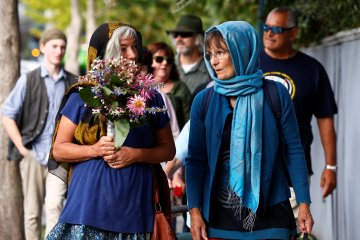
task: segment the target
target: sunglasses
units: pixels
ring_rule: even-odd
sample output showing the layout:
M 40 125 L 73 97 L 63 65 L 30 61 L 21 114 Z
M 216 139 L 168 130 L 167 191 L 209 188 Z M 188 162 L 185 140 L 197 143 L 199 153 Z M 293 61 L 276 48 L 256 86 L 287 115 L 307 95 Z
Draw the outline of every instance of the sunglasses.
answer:
M 173 64 L 174 62 L 174 58 L 170 57 L 162 56 L 155 56 L 152 58 L 156 61 L 154 62 L 161 63 L 165 60 L 168 64 Z
M 177 38 L 179 36 L 182 38 L 186 38 L 194 36 L 194 33 L 190 32 L 175 32 L 171 34 L 173 35 L 172 36 L 175 38 Z
M 284 32 L 292 29 L 296 26 L 287 28 L 283 27 L 275 26 L 270 26 L 266 24 L 264 24 L 263 29 L 266 33 L 267 32 L 271 30 L 273 34 L 283 34 Z

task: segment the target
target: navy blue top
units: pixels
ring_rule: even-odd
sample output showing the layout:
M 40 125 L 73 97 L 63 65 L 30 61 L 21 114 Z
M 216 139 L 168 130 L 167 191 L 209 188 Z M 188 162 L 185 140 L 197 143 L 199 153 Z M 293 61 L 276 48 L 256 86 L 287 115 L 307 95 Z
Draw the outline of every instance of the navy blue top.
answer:
M 311 161 L 310 146 L 313 140 L 313 136 L 311 128 L 311 120 L 313 115 L 319 118 L 330 117 L 337 113 L 337 107 L 328 76 L 323 66 L 315 59 L 301 52 L 299 52 L 293 57 L 289 59 L 276 59 L 272 58 L 262 51 L 260 58 L 260 68 L 264 71 L 265 79 L 272 80 L 282 83 L 287 89 L 293 101 L 299 128 L 302 145 L 304 149 L 309 174 L 313 173 L 311 165 Z
M 229 160 L 230 158 L 230 142 L 232 125 L 231 122 L 234 114 L 230 113 L 227 117 L 224 128 L 221 143 L 220 154 L 218 162 L 218 167 L 215 174 L 214 181 L 214 193 L 212 196 L 209 217 L 208 229 L 217 236 L 222 237 L 227 236 L 231 238 L 237 236 L 237 232 L 242 232 L 241 240 L 248 232 L 252 232 L 248 235 L 250 239 L 255 239 L 255 236 L 263 239 L 266 236 L 271 236 L 277 239 L 290 239 L 290 236 L 296 235 L 296 225 L 294 215 L 289 200 L 287 199 L 283 202 L 264 208 L 263 197 L 260 193 L 260 201 L 254 226 L 251 230 L 244 228 L 244 220 L 247 216 L 248 212 L 247 210 L 239 211 L 241 208 L 240 200 L 234 194 L 229 183 L 230 173 L 229 174 L 230 166 Z
M 263 209 L 258 210 L 266 211 L 270 207 L 285 201 L 290 197 L 289 187 L 285 175 L 285 170 L 289 173 L 292 184 L 299 202 L 311 202 L 309 188 L 307 169 L 303 151 L 300 140 L 295 114 L 291 100 L 285 88 L 279 83 L 277 83 L 280 99 L 282 111 L 282 116 L 280 122 L 281 134 L 287 147 L 286 155 L 288 160 L 286 161 L 276 155 L 281 136 L 277 126 L 275 117 L 270 108 L 269 104 L 264 99 L 263 118 L 263 149 L 261 171 L 261 190 L 263 205 Z M 189 152 L 185 161 L 187 190 L 188 202 L 189 208 L 200 208 L 202 212 L 205 222 L 209 223 L 209 218 L 211 206 L 211 200 L 216 189 L 215 180 L 215 175 L 219 161 L 221 141 L 227 117 L 233 112 L 228 98 L 215 92 L 211 95 L 207 111 L 204 115 L 203 109 L 206 93 L 210 89 L 205 89 L 196 96 L 193 103 L 191 111 L 190 133 L 189 138 Z M 280 239 L 290 238 L 290 234 L 289 228 L 273 228 L 249 232 L 221 230 L 208 227 L 208 236 L 213 237 L 229 239 L 264 239 L 270 236 Z
M 118 169 L 113 169 L 101 158 L 96 158 L 73 165 L 73 171 L 70 180 L 66 204 L 58 222 L 73 224 L 82 224 L 109 231 L 128 233 L 144 233 L 153 231 L 154 210 L 152 198 L 152 176 L 149 164 L 144 164 L 136 163 L 124 168 Z M 155 132 L 165 126 L 169 120 L 168 115 L 163 113 L 159 113 L 147 116 L 152 119 L 151 127 L 147 124 L 130 130 L 129 134 L 123 145 L 138 148 L 150 148 L 156 146 Z M 73 93 L 60 113 L 68 118 L 75 124 L 79 123 L 86 109 L 78 93 Z M 151 102 L 150 106 L 158 106 L 162 107 L 164 103 L 159 93 Z

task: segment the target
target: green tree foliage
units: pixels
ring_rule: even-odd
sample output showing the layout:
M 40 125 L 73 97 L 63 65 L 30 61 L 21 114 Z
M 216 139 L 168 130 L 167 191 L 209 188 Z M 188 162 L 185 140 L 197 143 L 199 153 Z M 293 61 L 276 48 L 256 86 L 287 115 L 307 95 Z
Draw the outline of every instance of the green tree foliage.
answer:
M 301 30 L 298 40 L 299 45 L 305 46 L 313 42 L 320 42 L 323 38 L 334 34 L 340 31 L 355 28 L 360 26 L 360 16 L 359 12 L 360 8 L 360 0 L 299 0 L 295 1 L 287 0 L 271 0 L 266 5 L 267 12 L 273 8 L 279 6 L 287 6 L 295 8 L 299 15 L 299 26 Z
M 107 8 L 106 12 L 102 11 L 102 14 L 98 16 L 98 22 L 117 21 L 124 22 L 132 25 L 138 29 L 142 33 L 144 40 L 144 45 L 154 41 L 166 41 L 168 37 L 166 36 L 165 29 L 171 27 L 174 20 L 174 18 L 169 10 L 173 3 L 169 1 L 170 2 L 162 2 L 142 0 L 129 0 L 127 1 L 119 1 L 113 2 L 112 6 Z
M 177 21 L 181 15 L 189 13 L 197 15 L 201 17 L 204 23 L 204 30 L 213 25 L 229 20 L 246 20 L 256 25 L 257 13 L 257 0 L 176 0 L 100 0 L 96 0 L 96 18 L 98 24 L 109 21 L 120 21 L 132 24 L 142 32 L 144 39 L 144 45 L 154 41 L 169 41 L 165 31 L 174 28 Z M 70 24 L 70 5 L 63 1 L 53 0 L 20 0 L 27 8 L 27 15 L 41 25 L 51 23 L 63 30 Z M 80 0 L 82 13 L 86 11 L 86 0 Z M 32 31 L 37 37 L 40 33 L 41 29 L 33 29 Z M 84 25 L 87 19 L 83 19 Z
M 205 30 L 214 25 L 229 20 L 244 20 L 249 22 L 256 28 L 259 20 L 264 21 L 267 13 L 273 8 L 279 6 L 288 6 L 293 7 L 298 10 L 300 18 L 300 35 L 298 41 L 301 46 L 315 41 L 319 41 L 323 38 L 342 30 L 360 26 L 360 16 L 359 12 L 360 4 L 358 0 L 265 0 L 265 10 L 259 18 L 258 9 L 260 0 L 96 0 L 96 14 L 97 24 L 109 21 L 121 21 L 131 24 L 136 27 L 142 32 L 144 39 L 144 45 L 154 41 L 165 41 L 170 42 L 165 30 L 174 28 L 177 21 L 181 15 L 189 13 L 198 15 L 202 18 Z M 21 0 L 21 2 L 27 6 L 27 14 L 38 23 L 42 24 L 50 22 L 64 31 L 70 22 L 70 5 L 69 1 L 48 0 Z M 84 14 L 86 10 L 86 0 L 80 0 L 81 6 L 81 10 Z M 53 14 L 50 17 L 45 13 L 49 11 Z M 83 24 L 86 24 L 86 20 L 83 15 Z
M 150 0 L 117 1 L 113 0 L 113 4 L 117 5 L 105 14 L 108 19 L 118 18 L 120 20 L 124 19 L 125 22 L 128 22 L 140 29 L 144 37 L 144 43 L 147 44 L 154 41 L 164 41 L 169 42 L 169 38 L 166 34 L 166 30 L 174 28 L 181 15 L 188 14 L 194 14 L 198 16 L 203 20 L 204 30 L 216 24 L 230 20 L 245 20 L 255 25 L 257 20 L 257 0 L 178 0 L 148 1 Z
M 38 24 L 38 28 L 31 29 L 32 34 L 37 37 L 41 34 L 41 26 L 48 24 L 52 24 L 59 29 L 64 30 L 69 26 L 70 22 L 70 1 L 65 2 L 56 0 L 20 0 L 20 2 L 26 6 L 26 15 L 32 19 Z

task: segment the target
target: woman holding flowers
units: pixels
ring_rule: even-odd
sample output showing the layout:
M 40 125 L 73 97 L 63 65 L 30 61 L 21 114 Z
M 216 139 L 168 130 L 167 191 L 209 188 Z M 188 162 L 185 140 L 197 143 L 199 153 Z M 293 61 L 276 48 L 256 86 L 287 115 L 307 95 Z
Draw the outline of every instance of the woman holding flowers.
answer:
M 192 102 L 192 95 L 186 84 L 182 81 L 179 80 L 179 76 L 176 67 L 174 63 L 174 55 L 173 51 L 170 46 L 163 42 L 156 42 L 148 45 L 148 49 L 152 54 L 152 63 L 153 73 L 156 80 L 164 84 L 162 90 L 170 99 L 175 111 L 180 130 L 183 129 L 182 128 L 189 119 L 190 115 L 190 109 Z
M 150 239 L 154 223 L 154 207 L 152 199 L 152 179 L 151 164 L 172 160 L 175 150 L 168 115 L 161 112 L 156 112 L 155 109 L 161 109 L 164 104 L 160 95 L 154 90 L 141 88 L 141 94 L 132 96 L 120 87 L 107 87 L 118 82 L 123 78 L 110 77 L 110 85 L 100 91 L 89 81 L 80 82 L 81 87 L 71 93 L 61 111 L 61 115 L 57 133 L 54 139 L 52 155 L 57 162 L 64 163 L 70 163 L 72 167 L 68 190 L 67 201 L 58 223 L 48 235 L 46 239 Z M 114 59 L 122 58 L 128 60 L 138 62 L 142 43 L 141 35 L 131 26 L 119 23 L 107 23 L 102 25 L 94 32 L 90 41 L 88 54 L 91 77 L 96 78 L 99 74 L 107 75 L 107 68 L 99 72 L 97 68 L 102 68 L 101 64 L 96 64 L 103 59 L 108 60 L 113 64 L 117 64 Z M 123 114 L 125 107 L 119 103 L 115 106 L 102 106 L 106 100 L 104 96 L 110 91 L 115 96 L 129 94 L 126 105 L 129 116 L 130 125 L 138 124 L 130 129 L 121 147 L 115 148 L 114 138 L 106 135 L 107 122 L 109 118 Z M 102 92 L 94 98 L 102 107 L 95 108 L 90 101 L 84 104 L 83 96 L 79 93 L 90 85 L 92 94 Z M 125 76 L 124 84 L 129 84 L 133 81 L 139 81 L 133 76 Z M 147 83 L 145 78 L 138 84 L 138 88 Z M 125 72 L 133 68 L 131 64 L 125 67 Z M 107 109 L 109 115 L 101 114 Z M 144 114 L 140 121 L 140 114 Z

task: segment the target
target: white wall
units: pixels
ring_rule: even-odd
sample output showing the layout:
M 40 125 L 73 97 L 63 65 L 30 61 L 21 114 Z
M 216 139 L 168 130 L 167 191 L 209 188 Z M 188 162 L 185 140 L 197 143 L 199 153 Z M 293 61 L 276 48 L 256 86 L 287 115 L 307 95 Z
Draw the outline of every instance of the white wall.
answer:
M 314 141 L 312 145 L 312 158 L 314 173 L 311 179 L 311 193 L 313 203 L 311 207 L 315 222 L 314 231 L 319 240 L 345 240 L 360 239 L 360 228 L 359 224 L 360 210 L 359 200 L 360 194 L 360 163 L 359 159 L 360 153 L 360 43 L 360 29 L 356 29 L 349 31 L 340 33 L 324 40 L 322 45 L 304 49 L 303 51 L 319 60 L 325 67 L 329 76 L 335 95 L 339 111 L 335 118 L 335 124 L 337 135 L 338 184 L 337 189 L 333 195 L 325 200 L 321 199 L 320 180 L 321 173 L 324 167 L 324 156 L 317 126 L 315 120 L 313 120 Z

